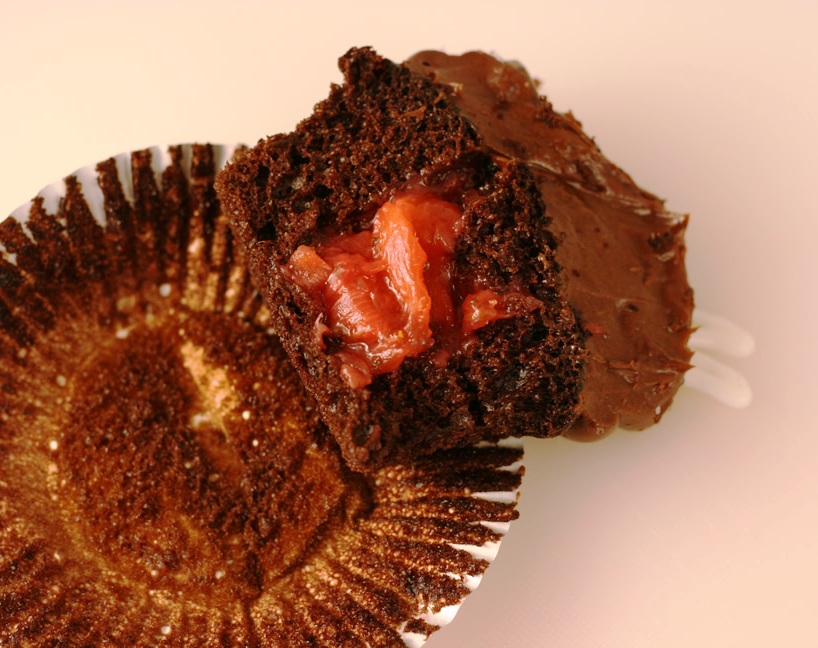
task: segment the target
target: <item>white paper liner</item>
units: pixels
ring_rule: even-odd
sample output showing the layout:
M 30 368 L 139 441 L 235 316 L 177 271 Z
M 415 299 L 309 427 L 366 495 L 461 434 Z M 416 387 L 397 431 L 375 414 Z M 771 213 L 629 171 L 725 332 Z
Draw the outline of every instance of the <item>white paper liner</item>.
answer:
M 47 187 L 0 225 L 0 382 L 7 396 L 0 427 L 0 537 L 0 600 L 15 598 L 17 605 L 0 607 L 0 638 L 34 646 L 60 642 L 201 645 L 210 635 L 238 644 L 248 641 L 274 646 L 290 637 L 323 645 L 422 645 L 430 634 L 452 621 L 464 597 L 478 586 L 515 514 L 522 469 L 521 439 L 442 453 L 412 465 L 382 469 L 363 487 L 372 497 L 372 508 L 354 518 L 354 525 L 326 535 L 279 578 L 262 582 L 255 596 L 214 609 L 208 596 L 236 576 L 229 564 L 205 574 L 188 565 L 171 568 L 122 549 L 131 562 L 146 569 L 137 583 L 118 571 L 121 556 L 105 555 L 68 518 L 81 512 L 82 502 L 72 501 L 72 479 L 83 470 L 103 470 L 103 456 L 78 470 L 66 459 L 79 442 L 69 434 L 65 412 L 88 396 L 76 393 L 77 377 L 100 349 L 153 340 L 145 331 L 179 321 L 178 340 L 186 355 L 180 364 L 209 398 L 187 421 L 185 431 L 216 427 L 247 456 L 265 449 L 264 426 L 254 428 L 259 405 L 223 390 L 233 380 L 194 345 L 195 335 L 208 336 L 208 327 L 195 324 L 202 313 L 234 318 L 238 325 L 265 332 L 266 311 L 248 278 L 223 218 L 213 211 L 212 177 L 234 155 L 235 145 L 180 145 L 118 155 L 99 165 L 86 167 Z M 188 599 L 172 580 L 186 569 L 202 584 Z M 218 484 L 229 476 L 229 466 L 206 475 L 208 483 Z M 97 317 L 87 299 L 99 297 L 107 304 Z M 107 523 L 106 512 L 87 524 Z M 93 404 L 104 413 L 112 409 L 104 402 Z M 103 442 L 87 434 L 89 448 Z M 140 540 L 122 536 L 123 547 Z M 194 460 L 178 464 L 195 471 Z M 130 473 L 127 461 L 120 469 L 125 478 Z M 128 430 L 115 430 L 120 442 Z M 315 442 L 304 456 L 317 452 Z M 118 538 L 109 528 L 102 535 Z
M 694 354 L 692 361 L 693 367 L 685 375 L 685 385 L 732 407 L 741 408 L 749 406 L 752 400 L 752 389 L 744 376 L 727 364 L 716 359 L 714 355 L 719 355 L 731 358 L 743 358 L 751 355 L 755 348 L 755 340 L 749 332 L 723 317 L 697 308 L 694 312 L 693 319 L 694 331 L 691 335 L 689 345 Z

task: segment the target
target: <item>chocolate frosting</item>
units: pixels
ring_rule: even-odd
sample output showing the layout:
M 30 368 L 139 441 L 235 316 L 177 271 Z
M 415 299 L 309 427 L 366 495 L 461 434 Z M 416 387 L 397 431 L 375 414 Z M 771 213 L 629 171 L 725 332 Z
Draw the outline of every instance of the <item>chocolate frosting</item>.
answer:
M 639 430 L 659 420 L 683 380 L 691 355 L 686 343 L 691 330 L 693 295 L 686 278 L 683 237 L 688 218 L 667 212 L 661 199 L 639 188 L 628 175 L 604 157 L 596 143 L 582 131 L 580 123 L 570 114 L 555 113 L 547 99 L 538 95 L 535 83 L 519 64 L 503 62 L 479 51 L 456 57 L 433 51 L 418 53 L 404 63 L 409 69 L 438 83 L 474 125 L 484 144 L 498 160 L 523 160 L 532 171 L 558 239 L 557 258 L 566 295 L 587 330 L 585 379 L 579 417 L 567 436 L 583 439 L 597 438 L 617 426 Z

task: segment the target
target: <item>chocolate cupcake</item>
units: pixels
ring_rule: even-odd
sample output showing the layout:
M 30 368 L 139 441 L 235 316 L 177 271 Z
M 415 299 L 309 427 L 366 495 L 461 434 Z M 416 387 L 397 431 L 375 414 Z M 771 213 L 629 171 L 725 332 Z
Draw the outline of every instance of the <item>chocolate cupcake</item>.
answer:
M 522 473 L 520 444 L 489 444 L 437 453 L 421 461 L 360 476 L 349 470 L 268 326 L 269 313 L 254 288 L 213 189 L 214 176 L 234 153 L 229 146 L 186 145 L 121 154 L 48 187 L 0 225 L 0 645 L 115 645 L 141 646 L 420 645 L 430 633 L 450 620 L 463 598 L 478 584 L 512 518 Z
M 398 65 L 365 47 L 351 49 L 338 60 L 344 78 L 291 133 L 270 136 L 236 158 L 217 179 L 217 191 L 247 257 L 250 270 L 270 309 L 272 325 L 350 465 L 363 471 L 449 447 L 515 436 L 599 438 L 617 426 L 641 430 L 661 420 L 691 365 L 690 337 L 693 300 L 684 265 L 686 217 L 668 212 L 659 198 L 639 188 L 627 174 L 606 158 L 572 115 L 557 114 L 522 67 L 476 51 L 459 57 L 424 51 Z

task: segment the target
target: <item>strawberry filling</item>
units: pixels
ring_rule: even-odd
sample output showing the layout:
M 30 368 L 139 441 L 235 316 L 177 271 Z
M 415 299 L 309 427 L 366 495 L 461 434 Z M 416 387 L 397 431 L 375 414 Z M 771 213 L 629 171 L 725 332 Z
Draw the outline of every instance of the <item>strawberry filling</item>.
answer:
M 325 313 L 315 322 L 315 340 L 322 349 L 326 348 L 325 335 L 340 341 L 336 354 L 341 364 L 341 375 L 352 388 L 361 388 L 370 384 L 374 375 L 392 372 L 408 357 L 417 356 L 435 346 L 433 330 L 467 336 L 496 320 L 513 317 L 516 309 L 509 306 L 509 300 L 523 303 L 526 311 L 539 307 L 539 300 L 516 293 L 501 295 L 491 290 L 479 290 L 460 299 L 454 279 L 454 249 L 462 224 L 462 209 L 432 193 L 415 192 L 400 195 L 383 205 L 375 216 L 371 229 L 352 234 L 334 236 L 314 247 L 301 245 L 290 257 L 284 272 L 291 280 L 321 300 Z

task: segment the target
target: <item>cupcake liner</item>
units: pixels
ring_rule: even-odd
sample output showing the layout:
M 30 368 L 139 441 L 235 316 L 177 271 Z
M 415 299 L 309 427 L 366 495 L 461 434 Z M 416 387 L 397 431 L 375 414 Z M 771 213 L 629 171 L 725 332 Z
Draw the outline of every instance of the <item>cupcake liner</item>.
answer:
M 685 385 L 732 407 L 740 408 L 749 406 L 752 401 L 752 389 L 747 379 L 737 370 L 716 358 L 743 358 L 753 354 L 755 346 L 754 338 L 749 332 L 719 315 L 697 308 L 693 314 L 693 332 L 690 337 L 689 346 L 693 352 L 692 367 L 685 375 Z
M 438 453 L 409 466 L 392 466 L 366 477 L 349 472 L 267 326 L 268 312 L 252 284 L 213 190 L 214 177 L 233 155 L 235 146 L 181 145 L 120 154 L 50 185 L 0 224 L 0 596 L 0 645 L 215 645 L 420 646 L 435 631 L 450 622 L 465 597 L 476 588 L 514 518 L 522 471 L 522 442 L 515 440 Z

